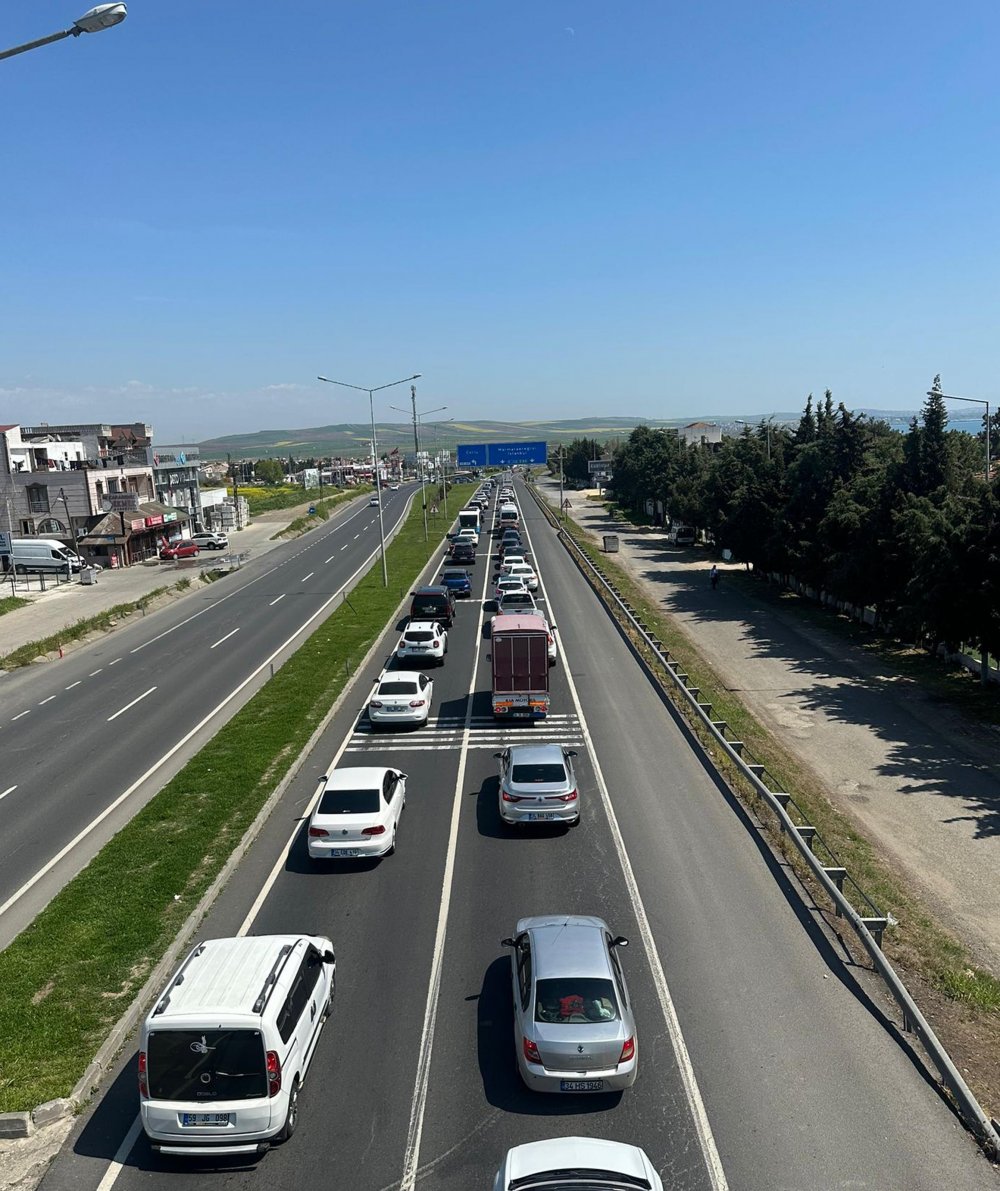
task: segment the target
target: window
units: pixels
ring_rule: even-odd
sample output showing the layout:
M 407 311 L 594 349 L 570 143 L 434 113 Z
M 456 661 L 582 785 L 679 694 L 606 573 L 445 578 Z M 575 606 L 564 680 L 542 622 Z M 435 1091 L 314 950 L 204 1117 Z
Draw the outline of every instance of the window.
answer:
M 614 1020 L 619 1016 L 612 980 L 590 977 L 564 977 L 557 979 L 540 980 L 537 986 L 535 1020 L 546 1023 L 571 1024 L 582 1024 Z
M 522 1010 L 526 1011 L 530 1002 L 532 969 L 530 943 L 528 935 L 524 933 L 517 941 L 517 972 Z
M 278 1030 L 283 1042 L 288 1042 L 312 997 L 321 972 L 322 957 L 314 946 L 309 945 L 277 1020 Z
M 608 948 L 615 980 L 618 990 L 620 1000 L 622 1005 L 627 1008 L 628 1002 L 625 990 L 624 978 L 619 957 L 616 950 L 613 945 L 612 937 L 608 934 L 606 937 L 606 944 Z
M 517 764 L 512 767 L 512 781 L 517 784 L 558 784 L 567 782 L 566 770 L 562 764 L 557 764 L 535 763 L 537 764 Z
M 390 803 L 394 795 L 398 779 L 394 773 L 387 773 L 384 779 L 383 786 L 383 793 L 386 803 Z
M 325 815 L 350 814 L 376 814 L 379 810 L 379 789 L 346 790 L 327 789 L 322 796 L 317 814 Z
M 47 485 L 34 484 L 27 486 L 26 490 L 29 512 L 34 514 L 43 513 L 48 513 L 50 509 Z
M 262 1036 L 259 1031 L 242 1029 L 226 1030 L 163 1030 L 150 1033 L 147 1056 L 150 1095 L 153 1099 L 200 1101 L 252 1099 L 267 1096 L 267 1077 Z

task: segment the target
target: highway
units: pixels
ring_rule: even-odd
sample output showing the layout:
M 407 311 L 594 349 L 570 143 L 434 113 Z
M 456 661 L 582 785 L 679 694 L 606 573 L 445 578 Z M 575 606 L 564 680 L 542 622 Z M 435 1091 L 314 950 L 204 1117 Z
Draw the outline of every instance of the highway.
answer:
M 6 946 L 48 901 L 267 679 L 272 658 L 277 666 L 339 601 L 332 598 L 359 570 L 362 575 L 379 546 L 377 511 L 365 501 L 338 512 L 330 522 L 251 561 L 236 574 L 204 587 L 192 594 L 48 665 L 21 669 L 0 676 L 0 946 Z M 386 535 L 405 514 L 411 492 L 383 492 Z
M 528 496 L 521 494 L 524 521 L 560 642 L 551 719 L 530 726 L 496 725 L 489 714 L 488 609 L 480 597 L 460 605 L 445 667 L 436 671 L 432 724 L 406 734 L 372 733 L 362 712 L 368 691 L 392 653 L 395 625 L 206 920 L 201 937 L 308 930 L 330 934 L 338 955 L 338 998 L 303 1090 L 297 1134 L 258 1161 L 227 1160 L 216 1167 L 155 1156 L 138 1131 L 134 1049 L 78 1125 L 41 1185 L 47 1191 L 195 1191 L 217 1172 L 230 1188 L 330 1187 L 364 1191 L 486 1191 L 507 1147 L 543 1137 L 585 1134 L 641 1144 L 672 1191 L 859 1188 L 976 1191 L 994 1184 L 994 1173 L 881 1012 L 878 985 L 850 967 L 748 818 L 702 760 Z M 522 915 L 596 913 L 632 942 L 622 955 L 637 1018 L 639 1071 L 636 1086 L 619 1096 L 538 1096 L 521 1087 L 514 1063 L 508 952 L 498 944 Z M 406 809 L 395 855 L 378 862 L 312 865 L 303 835 L 317 779 L 333 758 L 338 766 L 391 764 L 408 773 Z M 583 820 L 577 829 L 505 830 L 498 819 L 495 751 L 508 739 L 554 739 L 576 748 Z M 475 567 L 474 590 L 481 598 L 494 570 L 485 533 Z

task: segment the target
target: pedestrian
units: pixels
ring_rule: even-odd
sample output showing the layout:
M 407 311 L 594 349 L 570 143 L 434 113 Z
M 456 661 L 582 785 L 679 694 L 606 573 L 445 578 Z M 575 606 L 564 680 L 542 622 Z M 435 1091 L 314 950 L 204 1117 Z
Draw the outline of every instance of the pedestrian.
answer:
M 710 583 L 713 590 L 717 589 L 719 578 L 719 572 L 716 564 L 713 564 L 710 571 Z

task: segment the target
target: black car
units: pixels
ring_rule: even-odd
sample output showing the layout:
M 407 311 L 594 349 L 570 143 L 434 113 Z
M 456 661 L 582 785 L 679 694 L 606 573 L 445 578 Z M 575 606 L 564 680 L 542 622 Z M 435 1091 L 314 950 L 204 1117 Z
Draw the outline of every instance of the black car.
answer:
M 476 557 L 476 547 L 474 543 L 466 541 L 457 541 L 451 549 L 450 561 L 456 564 L 474 564 Z
M 411 620 L 430 620 L 439 622 L 449 629 L 454 621 L 456 601 L 454 593 L 444 586 L 429 586 L 416 589 L 412 594 L 409 616 Z

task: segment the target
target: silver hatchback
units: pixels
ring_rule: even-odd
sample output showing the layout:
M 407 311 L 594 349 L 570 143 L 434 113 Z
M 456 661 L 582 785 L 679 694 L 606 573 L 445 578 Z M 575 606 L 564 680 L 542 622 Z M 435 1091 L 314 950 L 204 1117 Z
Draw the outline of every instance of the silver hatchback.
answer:
M 514 1043 L 519 1074 L 527 1087 L 545 1093 L 593 1093 L 619 1091 L 632 1086 L 637 1076 L 637 1040 L 631 1004 L 618 952 L 629 941 L 621 936 L 613 937 L 603 919 L 590 916 L 537 916 L 519 920 L 514 936 L 501 941 L 511 949 L 514 1014 Z
M 499 764 L 499 812 L 502 820 L 509 824 L 540 823 L 562 823 L 574 826 L 580 822 L 580 798 L 572 760 L 577 754 L 557 744 L 513 746 L 493 755 Z

